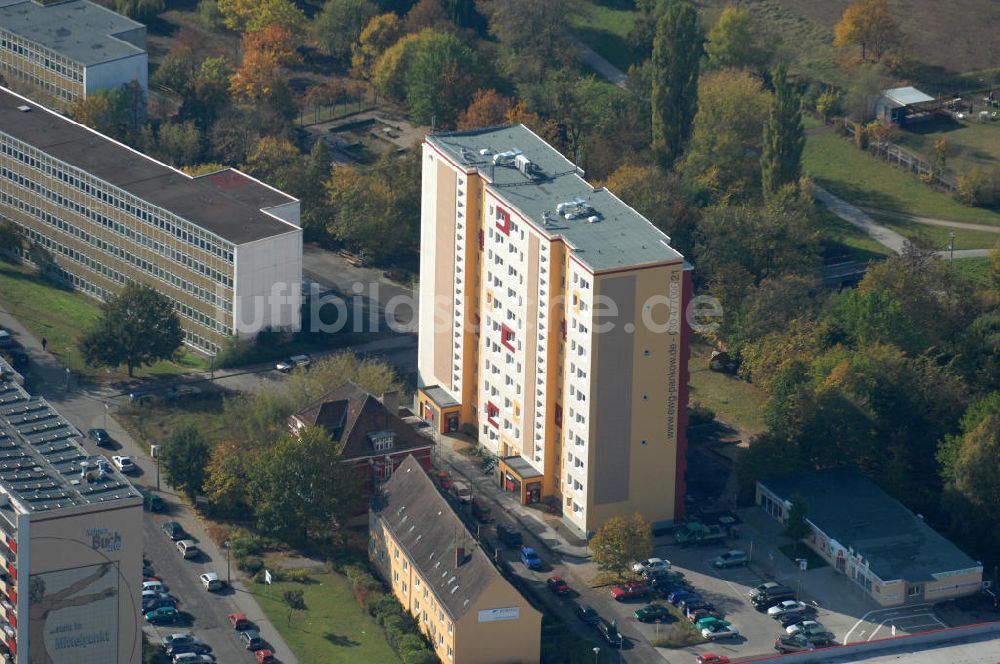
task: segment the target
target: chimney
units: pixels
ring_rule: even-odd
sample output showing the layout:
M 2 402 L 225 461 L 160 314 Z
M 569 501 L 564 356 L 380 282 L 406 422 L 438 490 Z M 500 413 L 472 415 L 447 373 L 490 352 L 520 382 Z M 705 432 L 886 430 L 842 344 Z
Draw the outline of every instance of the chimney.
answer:
M 385 408 L 394 416 L 398 416 L 399 412 L 399 394 L 397 390 L 383 393 L 380 400 Z
M 465 549 L 462 547 L 456 547 L 456 560 L 455 564 L 456 568 L 461 566 L 465 561 Z

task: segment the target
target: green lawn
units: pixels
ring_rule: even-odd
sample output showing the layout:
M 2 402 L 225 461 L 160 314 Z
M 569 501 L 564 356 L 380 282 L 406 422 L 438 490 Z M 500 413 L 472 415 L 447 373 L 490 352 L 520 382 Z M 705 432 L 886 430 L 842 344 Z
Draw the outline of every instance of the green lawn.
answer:
M 850 260 L 861 261 L 866 261 L 892 255 L 891 251 L 873 239 L 866 233 L 829 211 L 825 206 L 817 205 L 816 209 L 817 221 L 821 229 L 824 255 L 829 258 L 845 257 Z
M 382 629 L 357 603 L 346 578 L 337 574 L 315 574 L 312 583 L 276 583 L 269 586 L 252 585 L 251 589 L 264 612 L 281 634 L 300 662 L 332 664 L 399 664 L 399 658 L 387 643 Z M 285 590 L 303 589 L 307 611 L 294 613 L 289 625 L 287 607 L 280 598 Z
M 977 283 L 984 286 L 992 285 L 993 281 L 993 273 L 990 258 L 986 257 L 976 257 L 974 258 L 955 259 L 953 263 L 955 269 L 963 273 L 968 277 Z
M 160 444 L 167 440 L 174 431 L 185 425 L 195 425 L 210 443 L 214 444 L 224 439 L 228 431 L 223 416 L 223 393 L 207 391 L 196 398 L 181 399 L 171 403 L 159 402 L 149 405 L 123 407 L 116 417 L 135 439 L 146 448 L 149 444 Z
M 949 248 L 950 238 L 949 233 L 955 233 L 954 244 L 954 250 L 992 248 L 1000 239 L 1000 233 L 985 231 L 978 231 L 919 223 L 907 218 L 899 217 L 891 214 L 869 211 L 873 219 L 909 238 L 921 237 L 930 240 L 932 246 L 940 250 L 945 250 Z
M 628 36 L 634 25 L 637 15 L 637 11 L 605 6 L 591 2 L 584 2 L 580 11 L 569 18 L 575 29 L 577 36 L 585 43 L 622 71 L 627 71 L 629 66 L 639 61 L 639 56 L 628 44 Z
M 719 419 L 750 434 L 759 433 L 766 428 L 763 416 L 763 406 L 768 396 L 763 390 L 732 375 L 709 371 L 708 364 L 712 348 L 706 344 L 695 341 L 691 345 L 689 396 L 692 402 L 696 401 L 713 410 Z
M 953 176 L 966 171 L 974 166 L 982 166 L 995 167 L 1000 166 L 1000 122 L 961 121 L 943 117 L 912 125 L 900 133 L 898 143 L 929 160 L 933 159 L 935 141 L 944 138 L 948 144 L 946 170 Z
M 803 170 L 821 186 L 859 207 L 896 211 L 918 216 L 991 225 L 1000 225 L 1000 212 L 962 206 L 947 194 L 931 189 L 909 174 L 885 163 L 855 148 L 852 143 L 832 132 L 807 138 L 803 159 Z
M 27 268 L 0 261 L 0 306 L 16 317 L 36 338 L 48 340 L 47 349 L 65 365 L 78 372 L 93 378 L 107 377 L 122 378 L 127 375 L 124 369 L 109 373 L 101 369 L 90 368 L 85 365 L 77 347 L 77 340 L 82 331 L 90 327 L 99 317 L 99 305 L 96 301 L 80 292 L 58 288 L 39 278 Z M 179 375 L 195 369 L 208 369 L 207 364 L 200 355 L 183 349 L 177 362 L 159 362 L 147 368 L 136 370 L 136 376 L 164 376 Z

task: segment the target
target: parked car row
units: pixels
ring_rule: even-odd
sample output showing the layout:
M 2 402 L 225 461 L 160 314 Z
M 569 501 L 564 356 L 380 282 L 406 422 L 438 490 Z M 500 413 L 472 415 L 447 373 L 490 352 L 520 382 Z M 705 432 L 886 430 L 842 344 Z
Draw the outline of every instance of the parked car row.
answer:
M 144 577 L 141 594 L 142 606 L 141 610 L 146 621 L 154 625 L 175 624 L 183 619 L 178 607 L 179 599 L 168 593 L 168 589 L 162 580 L 152 575 L 153 571 L 148 561 L 144 561 Z M 166 635 L 161 643 L 164 653 L 172 664 L 214 664 L 217 660 L 212 653 L 212 648 L 196 635 L 190 632 L 178 632 Z
M 624 648 L 624 639 L 617 627 L 617 623 L 614 620 L 609 623 L 602 619 L 594 608 L 585 604 L 579 604 L 576 609 L 576 614 L 579 619 L 586 624 L 594 628 L 601 638 L 613 648 Z
M 781 624 L 783 632 L 775 639 L 774 646 L 775 650 L 784 653 L 807 651 L 834 644 L 834 635 L 820 623 L 812 618 L 816 612 L 813 607 L 796 599 L 794 590 L 777 582 L 766 582 L 751 590 L 749 596 L 753 606 Z

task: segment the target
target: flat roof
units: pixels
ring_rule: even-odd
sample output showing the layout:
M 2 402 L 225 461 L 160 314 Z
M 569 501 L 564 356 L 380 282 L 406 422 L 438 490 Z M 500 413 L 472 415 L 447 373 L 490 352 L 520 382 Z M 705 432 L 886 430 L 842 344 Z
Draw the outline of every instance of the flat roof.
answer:
M 585 181 L 574 164 L 525 126 L 516 125 L 428 135 L 426 140 L 461 168 L 477 171 L 487 182 L 490 190 L 513 207 L 547 236 L 563 238 L 576 258 L 595 272 L 654 263 L 681 262 L 683 256 L 669 245 L 670 239 L 647 219 L 604 188 L 595 188 Z M 579 199 L 600 219 L 592 224 L 585 218 L 569 220 L 558 214 L 557 205 Z M 517 150 L 538 169 L 533 176 L 528 176 L 516 167 L 511 158 L 507 165 L 493 165 L 494 154 Z
M 932 101 L 935 99 L 911 86 L 884 90 L 883 95 L 887 98 L 900 106 L 905 106 Z
M 87 0 L 73 0 L 46 5 L 30 0 L 0 0 L 0 27 L 12 33 L 37 43 L 72 60 L 89 66 L 147 52 L 141 47 L 113 36 L 118 34 L 138 29 L 146 29 L 143 24 Z
M 261 209 L 296 202 L 294 198 L 233 169 L 218 172 L 195 178 L 145 155 L 0 86 L 0 131 L 37 148 L 53 157 L 78 168 L 149 203 L 160 207 L 234 244 L 242 244 L 299 230 L 298 226 L 266 213 Z M 22 106 L 31 107 L 28 113 L 18 109 Z
M 501 458 L 502 463 L 519 476 L 523 480 L 532 479 L 544 475 L 526 460 L 520 456 L 510 456 Z
M 800 494 L 806 503 L 806 518 L 824 533 L 846 547 L 851 547 L 868 561 L 869 568 L 884 581 L 903 580 L 913 582 L 934 580 L 936 574 L 981 568 L 981 564 L 972 559 L 951 542 L 936 532 L 907 508 L 857 471 L 852 469 L 834 469 L 786 477 L 762 479 L 757 482 L 782 499 L 790 501 L 793 495 Z
M 436 406 L 441 409 L 456 407 L 462 405 L 458 401 L 451 396 L 448 392 L 438 385 L 421 388 L 421 391 L 434 402 Z
M 0 485 L 29 512 L 44 512 L 89 505 L 105 504 L 141 497 L 138 492 L 104 457 L 91 457 L 79 442 L 81 434 L 44 399 L 30 395 L 14 378 L 16 374 L 10 365 L 0 358 Z M 83 467 L 89 467 L 91 479 L 84 477 Z

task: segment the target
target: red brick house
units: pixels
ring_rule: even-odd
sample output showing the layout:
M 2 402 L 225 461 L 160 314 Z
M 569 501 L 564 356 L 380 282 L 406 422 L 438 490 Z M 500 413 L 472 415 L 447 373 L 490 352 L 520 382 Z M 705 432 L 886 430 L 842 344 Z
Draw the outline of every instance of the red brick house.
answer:
M 398 393 L 388 393 L 379 400 L 352 382 L 348 381 L 291 416 L 288 424 L 294 433 L 306 427 L 322 426 L 335 442 L 341 443 L 341 456 L 344 462 L 354 464 L 356 471 L 363 480 L 369 492 L 378 484 L 388 479 L 395 468 L 411 454 L 427 470 L 431 465 L 431 451 L 434 444 L 432 440 L 420 434 L 398 416 Z

